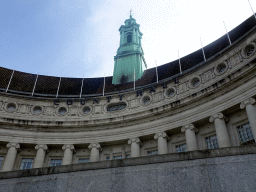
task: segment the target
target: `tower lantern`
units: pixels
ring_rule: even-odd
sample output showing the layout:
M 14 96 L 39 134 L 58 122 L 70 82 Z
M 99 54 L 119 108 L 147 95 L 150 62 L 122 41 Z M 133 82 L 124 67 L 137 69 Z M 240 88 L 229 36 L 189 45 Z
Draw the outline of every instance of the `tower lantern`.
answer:
M 113 78 L 112 83 L 115 84 L 120 84 L 134 81 L 134 70 L 135 72 L 135 79 L 136 81 L 142 77 L 144 71 L 147 67 L 144 57 L 144 53 L 141 44 L 142 34 L 139 29 L 140 25 L 136 23 L 136 21 L 131 14 L 129 19 L 125 20 L 125 25 L 123 25 L 119 28 L 120 34 L 120 45 L 114 58 L 115 63 L 114 66 Z

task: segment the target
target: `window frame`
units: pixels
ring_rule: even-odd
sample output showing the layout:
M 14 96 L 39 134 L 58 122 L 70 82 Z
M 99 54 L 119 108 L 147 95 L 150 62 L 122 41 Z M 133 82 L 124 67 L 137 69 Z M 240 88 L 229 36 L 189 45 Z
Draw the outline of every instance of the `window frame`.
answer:
M 187 152 L 187 143 L 182 143 L 180 144 L 176 144 L 175 147 L 175 153 L 180 153 Z M 177 146 L 183 146 L 181 145 L 186 145 L 186 150 L 184 151 L 177 151 Z
M 219 147 L 217 136 L 216 134 L 212 134 L 214 135 L 209 135 L 204 137 L 205 144 L 205 148 L 210 150 L 211 149 L 218 149 Z M 215 136 L 216 137 L 217 145 L 217 146 L 216 148 L 213 142 L 212 145 L 214 148 L 208 148 L 207 144 L 207 140 L 205 139 L 210 138 Z M 214 140 L 210 140 L 211 142 Z
M 24 170 L 32 169 L 33 168 L 34 158 L 22 157 L 19 168 L 19 170 Z M 23 160 L 32 160 L 31 167 L 30 168 L 26 168 L 24 169 L 22 166 Z
M 50 158 L 49 165 L 49 167 L 54 167 L 56 166 L 51 166 L 51 161 L 54 160 L 61 160 L 61 165 L 55 165 L 57 166 L 61 166 L 62 164 L 62 160 L 64 159 L 60 158 Z

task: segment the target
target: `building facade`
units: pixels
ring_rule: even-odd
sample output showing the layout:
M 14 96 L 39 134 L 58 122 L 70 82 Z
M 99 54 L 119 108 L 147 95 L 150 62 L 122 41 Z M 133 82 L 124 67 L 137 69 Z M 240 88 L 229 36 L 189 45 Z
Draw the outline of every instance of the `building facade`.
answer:
M 204 48 L 208 60 L 202 60 L 203 56 L 199 50 L 181 59 L 184 69 L 182 74 L 176 72 L 178 68 L 177 61 L 159 67 L 159 83 L 155 81 L 155 69 L 145 71 L 145 76 L 136 82 L 137 88 L 133 90 L 133 83 L 120 85 L 111 85 L 112 77 L 106 79 L 105 95 L 102 94 L 103 86 L 103 79 L 75 79 L 40 76 L 13 71 L 1 68 L 2 77 L 0 99 L 0 163 L 2 172 L 25 169 L 38 168 L 101 161 L 192 151 L 239 146 L 255 143 L 256 131 L 256 30 L 254 16 L 249 18 L 230 33 L 232 44 L 228 45 L 228 38 L 224 36 Z

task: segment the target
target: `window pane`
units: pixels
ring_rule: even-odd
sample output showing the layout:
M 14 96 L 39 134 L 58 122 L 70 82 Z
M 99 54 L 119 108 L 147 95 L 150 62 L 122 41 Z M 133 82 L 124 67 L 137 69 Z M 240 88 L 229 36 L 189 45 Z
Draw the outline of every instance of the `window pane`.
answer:
M 50 167 L 56 166 L 60 166 L 62 162 L 62 159 L 52 159 L 50 165 Z
M 29 169 L 33 168 L 32 167 L 33 161 L 33 159 L 22 159 L 21 163 L 20 170 Z
M 154 150 L 150 151 L 147 151 L 147 154 L 148 156 L 153 155 L 157 155 L 158 154 L 158 150 Z
M 251 128 L 249 122 L 246 123 L 239 126 L 237 126 L 238 133 L 239 137 L 239 139 L 242 144 L 247 142 L 250 141 L 254 141 L 254 136 L 253 136 Z
M 217 139 L 216 135 L 212 135 L 214 136 L 205 137 L 206 144 L 206 148 L 208 149 L 212 149 L 219 148 Z
M 79 159 L 78 163 L 82 163 L 89 162 L 89 158 L 83 158 Z
M 114 156 L 113 159 L 122 159 L 122 155 L 117 155 L 119 156 Z
M 174 146 L 176 147 L 176 152 L 186 152 L 187 151 L 187 147 L 186 144 L 180 144 L 182 145 L 178 145 Z
M 2 164 L 2 163 L 4 159 L 4 157 L 0 157 L 0 169 Z

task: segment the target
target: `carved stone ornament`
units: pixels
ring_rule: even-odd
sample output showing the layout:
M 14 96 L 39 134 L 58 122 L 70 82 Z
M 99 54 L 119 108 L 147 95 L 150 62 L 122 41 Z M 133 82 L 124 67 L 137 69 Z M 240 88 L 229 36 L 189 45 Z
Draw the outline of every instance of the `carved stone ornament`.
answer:
M 47 145 L 41 144 L 39 144 L 35 146 L 35 148 L 36 150 L 41 149 L 45 150 L 44 151 L 48 150 L 48 149 Z
M 198 132 L 198 128 L 197 130 L 193 124 L 189 124 L 187 125 L 186 125 L 181 128 L 181 132 L 185 132 L 188 128 L 189 129 L 193 130 L 194 128 L 195 132 Z
M 248 105 L 253 105 L 255 103 L 255 99 L 254 98 L 250 98 L 246 100 L 242 102 L 241 101 L 240 108 L 243 109 Z
M 212 115 L 209 120 L 210 122 L 214 122 L 214 120 L 218 118 L 219 119 L 225 118 L 223 119 L 227 120 L 226 119 L 222 113 L 218 113 L 213 115 Z
M 139 138 L 133 138 L 128 140 L 128 144 L 131 144 L 135 142 L 138 144 L 141 144 L 141 142 Z
M 74 145 L 71 144 L 67 144 L 63 146 L 62 149 L 63 150 L 69 149 L 73 151 L 74 149 L 75 151 Z
M 96 148 L 100 150 L 101 152 L 102 149 L 99 143 L 91 143 L 88 147 L 89 149 Z
M 166 133 L 164 132 L 160 132 L 162 133 L 157 133 L 154 135 L 154 139 L 158 139 L 160 137 L 164 137 L 162 138 L 168 137 Z
M 14 147 L 17 149 L 20 149 L 20 145 L 17 143 L 8 143 L 6 146 L 7 148 Z

